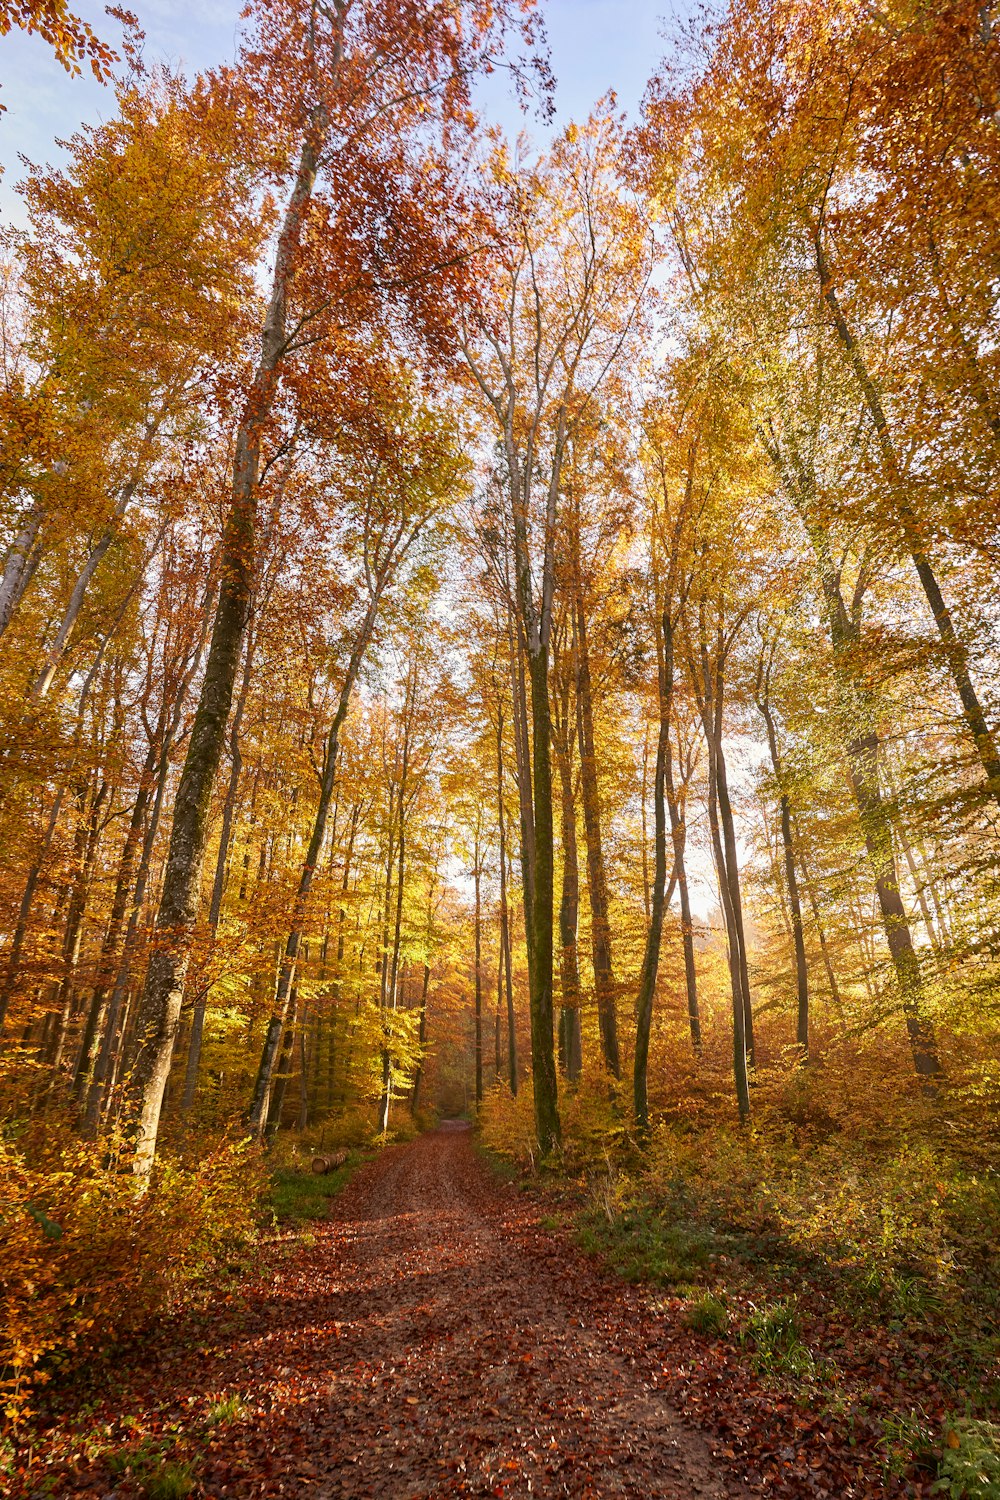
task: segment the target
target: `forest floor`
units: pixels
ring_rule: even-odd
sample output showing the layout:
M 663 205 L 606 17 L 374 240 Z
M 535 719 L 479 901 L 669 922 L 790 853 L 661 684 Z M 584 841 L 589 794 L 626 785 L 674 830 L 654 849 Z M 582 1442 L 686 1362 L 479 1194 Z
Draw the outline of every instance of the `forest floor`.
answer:
M 752 1381 L 722 1341 L 692 1331 L 677 1313 L 605 1271 L 563 1234 L 541 1227 L 538 1200 L 497 1179 L 476 1153 L 468 1127 L 447 1126 L 366 1162 L 335 1200 L 329 1217 L 271 1247 L 257 1278 L 125 1347 L 78 1379 L 56 1383 L 19 1458 L 21 1494 L 181 1500 L 185 1496 L 406 1497 L 483 1496 L 666 1497 L 671 1500 L 775 1494 L 843 1499 L 887 1494 L 861 1431 L 848 1441 L 827 1419 Z

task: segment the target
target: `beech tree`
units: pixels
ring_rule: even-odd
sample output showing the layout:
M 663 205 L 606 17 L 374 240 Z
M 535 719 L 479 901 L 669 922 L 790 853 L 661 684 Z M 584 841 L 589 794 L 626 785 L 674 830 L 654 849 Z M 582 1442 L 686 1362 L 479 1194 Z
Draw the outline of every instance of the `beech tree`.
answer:
M 447 273 L 458 265 L 458 245 L 447 238 L 461 224 L 447 162 L 463 131 L 471 73 L 496 45 L 507 10 L 469 3 L 458 13 L 403 4 L 376 12 L 359 0 L 337 0 L 330 6 L 292 0 L 256 11 L 256 32 L 245 45 L 238 74 L 257 129 L 265 122 L 273 139 L 273 178 L 286 192 L 257 363 L 237 426 L 231 498 L 222 545 L 220 596 L 185 767 L 177 790 L 157 930 L 139 1017 L 140 1044 L 134 1071 L 135 1173 L 149 1174 L 178 1023 L 207 837 L 210 800 L 228 722 L 253 579 L 257 502 L 262 453 L 287 367 L 293 366 L 292 384 L 301 383 L 317 355 L 344 341 L 342 324 L 357 330 L 386 313 L 386 303 L 407 309 L 431 351 L 448 336 L 440 318 Z M 347 178 L 353 189 L 325 204 L 316 187 L 324 172 L 334 184 Z
M 483 317 L 466 324 L 462 347 L 503 467 L 493 488 L 503 509 L 503 530 L 495 535 L 510 551 L 502 569 L 515 631 L 517 661 L 526 667 L 530 724 L 525 703 L 517 743 L 532 1024 L 532 1070 L 538 1142 L 546 1152 L 559 1138 L 553 1016 L 554 823 L 551 754 L 550 669 L 557 582 L 556 545 L 567 454 L 611 370 L 637 332 L 640 297 L 648 274 L 648 248 L 641 214 L 614 183 L 613 160 L 621 135 L 613 121 L 596 117 L 585 128 L 571 127 L 536 168 L 512 164 L 506 151 L 494 152 L 485 169 L 486 187 L 494 199 L 502 240 L 489 271 Z M 608 1017 L 604 1041 L 610 1046 L 614 1034 Z M 616 1071 L 614 1051 L 605 1060 Z

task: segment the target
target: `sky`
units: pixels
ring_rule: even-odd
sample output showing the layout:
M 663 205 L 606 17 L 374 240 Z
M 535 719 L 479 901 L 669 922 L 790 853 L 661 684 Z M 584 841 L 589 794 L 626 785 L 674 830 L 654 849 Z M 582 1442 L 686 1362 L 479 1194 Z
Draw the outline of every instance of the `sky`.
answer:
M 556 102 L 558 123 L 584 118 L 596 100 L 612 87 L 629 115 L 636 116 L 648 76 L 668 46 L 661 33 L 694 12 L 696 0 L 542 0 L 557 83 Z M 114 109 L 113 94 L 88 77 L 70 78 L 40 40 L 15 30 L 0 39 L 0 100 L 7 108 L 0 116 L 0 222 L 24 225 L 24 216 L 14 187 L 24 174 L 20 155 L 42 165 L 62 159 L 55 141 L 71 136 L 83 122 L 98 122 Z M 242 0 L 127 0 L 146 33 L 146 59 L 162 60 L 191 72 L 234 58 Z M 499 83 L 489 88 L 486 102 L 491 117 L 512 131 L 525 127 L 538 140 L 545 132 L 537 118 L 524 121 Z M 94 0 L 79 0 L 71 6 L 101 37 L 113 41 L 118 29 Z

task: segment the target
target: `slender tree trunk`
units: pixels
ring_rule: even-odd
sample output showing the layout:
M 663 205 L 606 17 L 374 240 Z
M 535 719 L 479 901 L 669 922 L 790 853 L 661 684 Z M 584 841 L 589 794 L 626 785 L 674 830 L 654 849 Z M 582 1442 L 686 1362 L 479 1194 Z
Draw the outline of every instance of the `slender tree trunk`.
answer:
M 923 544 L 919 524 L 906 496 L 904 477 L 879 390 L 868 369 L 862 352 L 843 311 L 825 256 L 821 226 L 817 227 L 814 242 L 816 266 L 823 296 L 862 393 L 877 436 L 900 528 L 940 637 L 945 656 L 980 763 L 987 778 L 987 792 L 1000 804 L 1000 754 L 969 672 L 967 651 L 958 634 L 932 565 Z
M 526 687 L 523 660 L 514 643 L 512 631 L 509 642 L 511 658 L 512 711 L 521 839 L 522 886 L 527 948 L 530 956 L 532 939 L 531 930 L 534 889 L 535 846 L 532 786 L 532 768 Z
M 415 1116 L 419 1108 L 420 1093 L 424 1070 L 423 1058 L 427 1031 L 427 1005 L 431 968 L 429 962 L 425 962 L 423 967 L 418 1034 L 418 1041 L 420 1049 L 420 1059 L 415 1073 L 411 1101 L 411 1113 Z
M 163 1098 L 172 1059 L 197 914 L 200 879 L 208 833 L 211 797 L 221 757 L 248 615 L 254 569 L 257 493 L 262 435 L 274 403 L 286 347 L 286 304 L 328 122 L 315 110 L 300 150 L 296 178 L 278 240 L 270 300 L 262 331 L 259 362 L 237 431 L 231 499 L 222 541 L 222 580 L 209 653 L 186 758 L 177 793 L 154 944 L 138 1016 L 138 1053 L 133 1075 L 130 1115 L 135 1138 L 134 1171 L 142 1179 L 152 1171 Z
M 572 742 L 569 738 L 557 747 L 556 756 L 561 786 L 562 887 L 559 913 L 561 1001 L 559 1025 L 559 1044 L 560 1062 L 570 1083 L 576 1082 L 581 1069 L 580 986 L 578 963 L 578 929 L 579 889 L 576 817 L 569 748 Z
M 100 812 L 109 789 L 106 781 L 102 781 L 91 798 L 89 813 L 86 823 L 81 820 L 79 855 L 68 906 L 62 956 L 62 972 L 56 999 L 56 1007 L 59 1018 L 53 1033 L 49 1054 L 45 1059 L 52 1069 L 50 1087 L 54 1086 L 68 1042 L 70 1026 L 75 1006 L 75 979 L 82 943 L 84 923 L 97 847 L 100 835 Z
M 633 1100 L 637 1126 L 641 1134 L 648 1132 L 649 1120 L 647 1083 L 648 1058 L 656 983 L 658 973 L 664 913 L 667 905 L 666 889 L 667 873 L 665 802 L 664 797 L 666 749 L 669 732 L 669 694 L 661 684 L 661 715 L 658 733 L 653 783 L 654 841 L 654 862 L 649 923 L 639 983 L 636 1010 L 636 1034 L 633 1071 Z
M 790 909 L 796 976 L 797 1006 L 797 1023 L 796 1040 L 804 1056 L 808 1056 L 809 1042 L 809 1003 L 808 970 L 805 949 L 803 924 L 797 876 L 789 797 L 785 789 L 773 712 L 766 697 L 761 694 L 756 703 L 764 719 L 772 765 L 779 792 L 781 830 L 785 873 Z
M 591 912 L 592 951 L 599 1025 L 605 1064 L 616 1080 L 622 1076 L 617 1029 L 616 998 L 612 959 L 607 886 L 601 834 L 588 643 L 585 613 L 578 593 L 576 604 L 577 719 L 581 765 L 581 784 L 587 851 L 588 888 Z
M 59 788 L 54 797 L 40 851 L 29 872 L 18 911 L 18 915 L 0 993 L 0 1034 L 2 1032 L 10 1002 L 16 987 L 24 941 L 27 934 L 31 908 L 44 865 L 49 853 L 57 824 L 65 790 Z
M 553 822 L 548 681 L 548 650 L 542 643 L 528 656 L 531 693 L 535 865 L 529 955 L 531 1011 L 532 1069 L 537 1138 L 543 1155 L 559 1142 L 558 1089 L 554 1056 L 553 1013 L 553 922 L 554 876 Z
M 891 822 L 880 793 L 878 769 L 880 743 L 878 733 L 872 726 L 874 708 L 869 689 L 856 680 L 856 670 L 852 663 L 860 628 L 846 609 L 824 531 L 815 523 L 806 521 L 819 564 L 833 652 L 839 678 L 845 750 L 850 781 L 873 877 L 882 925 L 896 977 L 915 1069 L 920 1077 L 931 1078 L 941 1073 L 933 1028 L 926 1016 L 921 972 L 900 892 L 893 851 Z
M 829 944 L 819 905 L 816 889 L 805 860 L 802 838 L 793 821 L 793 830 L 797 852 L 798 864 L 812 913 L 829 986 L 831 1000 L 840 1015 L 843 1010 L 843 1003 L 829 948 Z
M 754 1061 L 754 1040 L 751 996 L 734 821 L 728 787 L 727 769 L 722 742 L 722 663 L 717 663 L 713 709 L 714 744 L 711 748 L 714 755 L 715 767 L 714 784 L 726 858 L 719 867 L 720 880 L 725 880 L 728 886 L 736 949 L 734 956 L 738 965 L 744 1015 L 743 1031 L 747 1064 L 752 1068 Z
M 248 637 L 241 687 L 230 731 L 230 774 L 223 806 L 223 816 L 209 914 L 209 926 L 213 943 L 217 933 L 226 881 L 226 872 L 242 766 L 239 738 L 251 682 L 255 637 L 252 633 Z M 197 1085 L 206 1014 L 210 990 L 206 986 L 194 1001 L 181 1107 L 182 1113 L 187 1114 L 193 1106 Z
M 475 964 L 474 985 L 475 1033 L 475 1095 L 477 1111 L 481 1109 L 483 1098 L 483 1003 L 482 978 L 481 873 L 481 856 L 478 827 L 474 852 L 474 958 Z
M 502 714 L 498 712 L 497 747 L 497 777 L 500 869 L 500 935 L 506 997 L 508 1046 L 508 1079 L 512 1095 L 516 1097 L 518 1088 L 517 1067 L 517 1051 L 512 976 L 512 956 L 508 900 L 506 827 L 503 764 L 503 727 Z
M 156 771 L 159 758 L 159 737 L 155 734 L 149 745 L 142 770 L 121 856 L 111 911 L 101 950 L 96 980 L 80 1050 L 74 1081 L 74 1097 L 79 1100 L 84 1098 L 89 1087 L 95 1063 L 98 1043 L 106 1023 L 109 994 L 113 983 L 116 957 L 121 939 L 136 860 L 139 851 L 146 814 L 156 781 Z
M 722 748 L 709 740 L 709 776 L 708 799 L 710 828 L 719 884 L 720 897 L 728 938 L 733 1020 L 733 1055 L 735 1088 L 739 1118 L 742 1124 L 748 1123 L 750 1116 L 748 1061 L 745 1027 L 746 1007 L 739 961 L 739 941 L 719 822 L 717 796 L 718 758 Z
M 682 933 L 682 947 L 685 971 L 685 983 L 688 1019 L 692 1045 L 696 1054 L 701 1055 L 702 1039 L 694 947 L 694 932 L 685 862 L 686 846 L 686 819 L 674 783 L 671 747 L 668 740 L 666 755 L 666 790 L 674 855 L 674 865 L 679 893 Z M 687 767 L 685 786 L 689 783 L 691 774 L 690 758 Z
M 638 1129 L 643 1135 L 648 1131 L 649 1120 L 647 1082 L 649 1045 L 662 939 L 663 918 L 670 898 L 667 892 L 667 852 L 665 796 L 669 748 L 670 719 L 674 685 L 673 632 L 668 610 L 663 610 L 657 633 L 658 725 L 653 783 L 654 855 L 650 915 L 636 1004 L 636 1036 L 633 1070 L 633 1102 Z
M 301 871 L 292 913 L 291 929 L 285 944 L 284 957 L 279 970 L 272 1012 L 266 1031 L 251 1104 L 247 1116 L 248 1127 L 258 1136 L 263 1131 L 267 1117 L 272 1076 L 288 1008 L 289 993 L 293 982 L 311 888 L 323 847 L 335 783 L 340 734 L 375 618 L 370 611 L 361 634 L 355 644 L 325 746 L 320 793 L 306 857 Z

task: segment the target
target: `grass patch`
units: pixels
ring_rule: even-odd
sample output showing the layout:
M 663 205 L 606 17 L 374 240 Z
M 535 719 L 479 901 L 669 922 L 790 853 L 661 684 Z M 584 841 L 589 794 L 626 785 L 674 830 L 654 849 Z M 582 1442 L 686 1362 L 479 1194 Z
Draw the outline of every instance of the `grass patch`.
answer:
M 343 1188 L 357 1169 L 367 1157 L 365 1153 L 353 1150 L 345 1163 L 332 1172 L 321 1174 L 288 1167 L 277 1168 L 272 1175 L 270 1200 L 275 1219 L 279 1224 L 295 1226 L 326 1218 L 329 1214 L 330 1202 Z
M 600 1254 L 626 1281 L 651 1283 L 665 1288 L 703 1283 L 709 1275 L 716 1244 L 711 1231 L 696 1226 L 668 1221 L 647 1204 L 635 1204 L 610 1216 L 600 1209 L 592 1209 L 583 1215 L 577 1241 L 586 1252 Z
M 192 1460 L 180 1460 L 169 1456 L 170 1440 L 146 1438 L 132 1447 L 107 1453 L 104 1458 L 108 1471 L 115 1480 L 130 1479 L 148 1500 L 186 1500 L 195 1487 L 197 1474 L 196 1465 Z
M 209 1406 L 206 1416 L 206 1422 L 211 1427 L 240 1420 L 245 1413 L 246 1408 L 242 1398 L 238 1393 L 233 1393 L 214 1402 Z
M 711 1292 L 705 1292 L 689 1302 L 684 1314 L 684 1323 L 693 1331 L 710 1336 L 719 1336 L 727 1331 L 729 1323 L 729 1314 L 725 1303 Z

